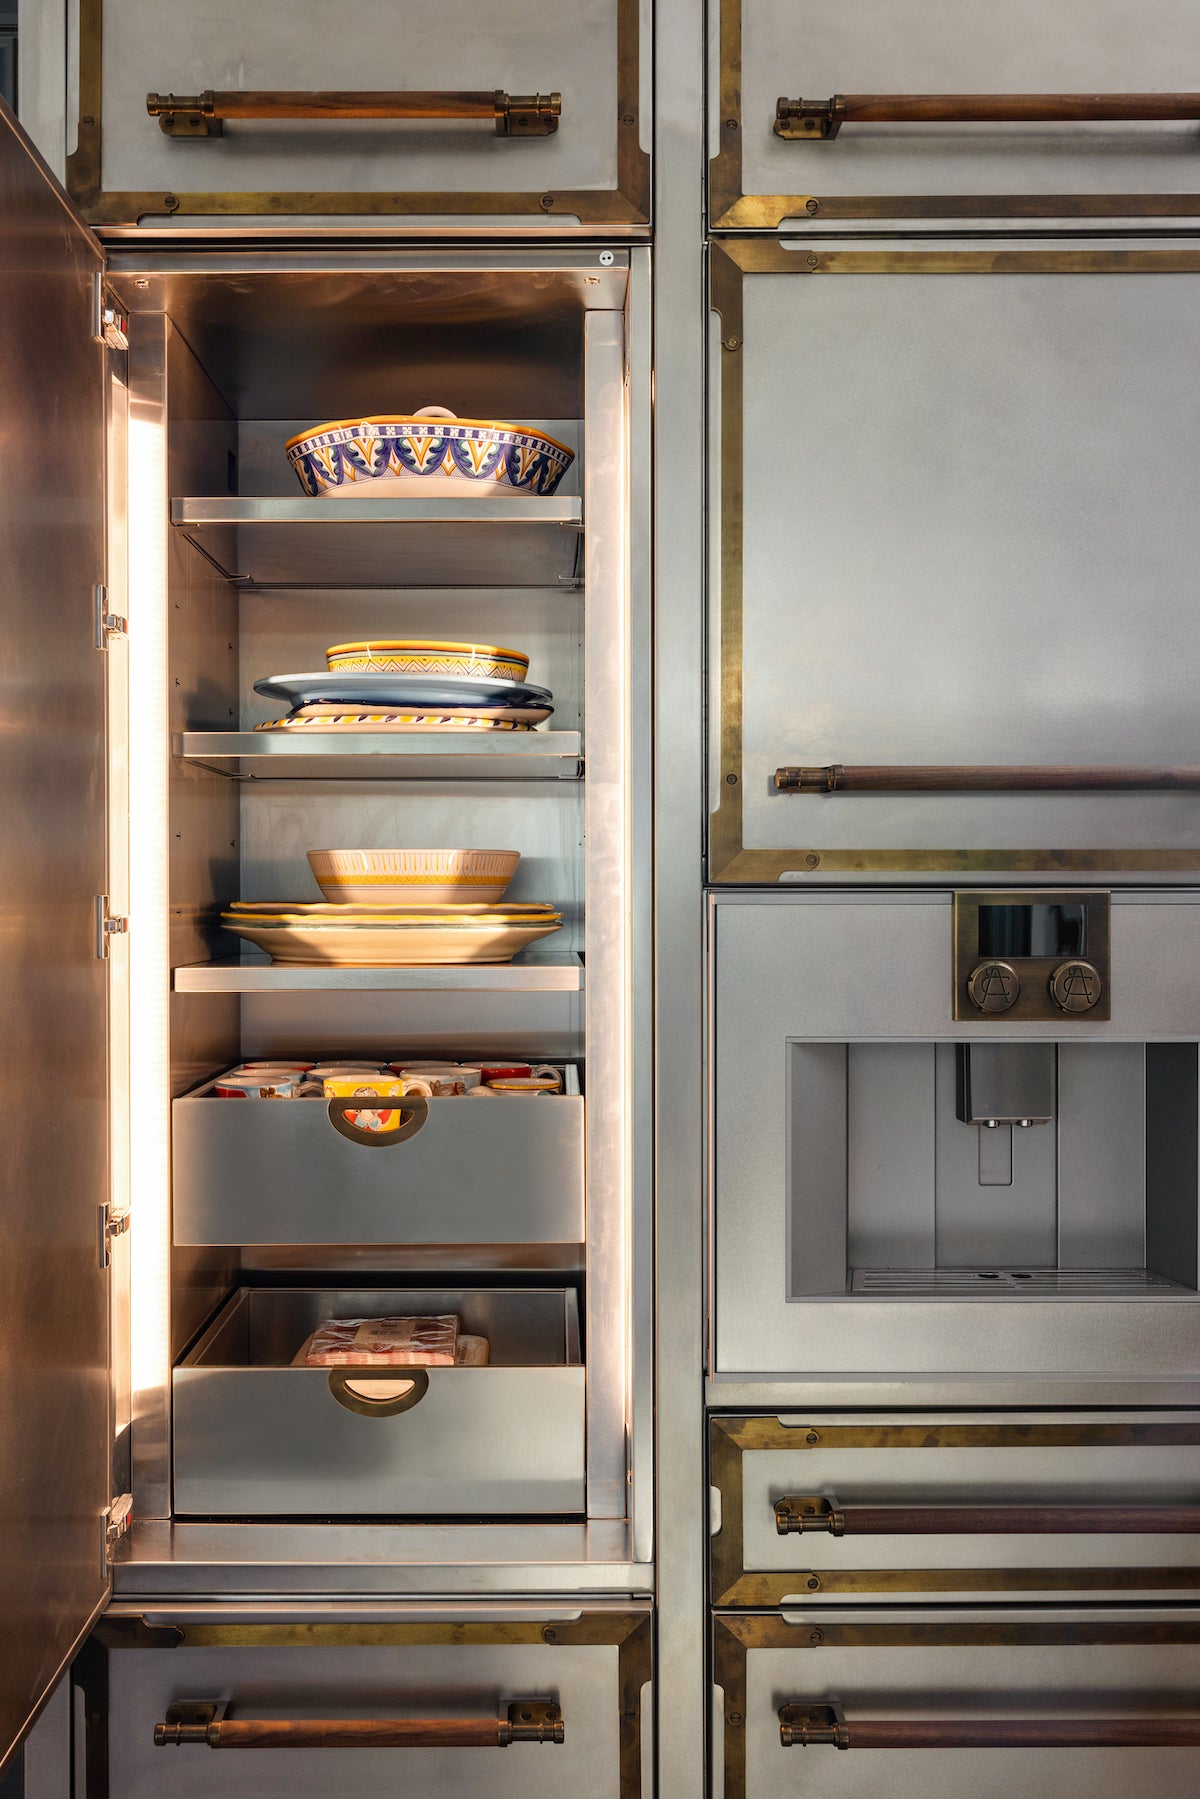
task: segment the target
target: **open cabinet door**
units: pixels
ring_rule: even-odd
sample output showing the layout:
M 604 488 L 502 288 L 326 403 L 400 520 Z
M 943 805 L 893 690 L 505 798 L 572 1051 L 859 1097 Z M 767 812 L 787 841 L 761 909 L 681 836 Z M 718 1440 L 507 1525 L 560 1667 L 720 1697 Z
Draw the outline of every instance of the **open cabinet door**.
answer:
M 106 657 L 97 647 L 95 584 L 105 581 L 106 353 L 92 308 L 104 258 L 6 108 L 0 105 L 0 754 L 0 1471 L 0 1765 L 5 1760 L 107 1595 L 103 1518 L 110 1501 L 109 1279 L 100 1249 L 110 1173 L 106 969 L 97 952 L 96 899 L 106 888 Z

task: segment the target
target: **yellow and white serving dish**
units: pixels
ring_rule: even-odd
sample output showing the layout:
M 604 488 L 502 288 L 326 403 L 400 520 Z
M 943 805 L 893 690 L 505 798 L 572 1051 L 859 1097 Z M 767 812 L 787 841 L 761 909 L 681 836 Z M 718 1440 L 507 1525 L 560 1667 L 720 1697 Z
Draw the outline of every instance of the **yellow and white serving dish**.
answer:
M 545 919 L 527 921 L 478 917 L 449 923 L 415 919 L 350 923 L 326 923 L 303 919 L 290 921 L 230 912 L 222 914 L 222 927 L 266 952 L 275 961 L 287 964 L 351 966 L 453 966 L 506 963 L 519 952 L 561 928 L 559 923 Z
M 500 901 L 520 861 L 519 851 L 487 849 L 423 849 L 311 850 L 306 855 L 317 883 L 327 900 L 354 903 L 415 900 L 430 903 L 472 901 L 488 904 Z
M 523 652 L 498 646 L 468 642 L 415 639 L 369 640 L 336 645 L 326 649 L 326 661 L 331 672 L 368 672 L 425 675 L 472 676 L 526 682 L 530 658 Z

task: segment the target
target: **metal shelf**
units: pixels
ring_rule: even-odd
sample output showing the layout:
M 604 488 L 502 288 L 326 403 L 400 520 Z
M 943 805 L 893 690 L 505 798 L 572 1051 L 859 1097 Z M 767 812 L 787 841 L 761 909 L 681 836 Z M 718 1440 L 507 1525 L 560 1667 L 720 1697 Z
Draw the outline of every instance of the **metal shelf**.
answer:
M 377 780 L 464 781 L 576 780 L 583 774 L 582 739 L 579 732 L 488 733 L 477 731 L 402 734 L 390 732 L 351 734 L 313 731 L 277 732 L 187 732 L 173 737 L 173 752 L 180 759 L 236 780 L 249 782 L 293 780 L 350 781 Z
M 272 993 L 308 991 L 577 992 L 584 988 L 584 969 L 577 952 L 526 952 L 512 964 L 435 967 L 374 967 L 302 966 L 273 963 L 262 957 L 231 958 L 177 967 L 173 974 L 173 990 L 178 993 Z
M 578 498 L 520 497 L 479 499 L 422 495 L 392 499 L 280 497 L 174 498 L 170 510 L 171 524 L 236 587 L 291 589 L 578 587 L 582 568 L 582 501 Z

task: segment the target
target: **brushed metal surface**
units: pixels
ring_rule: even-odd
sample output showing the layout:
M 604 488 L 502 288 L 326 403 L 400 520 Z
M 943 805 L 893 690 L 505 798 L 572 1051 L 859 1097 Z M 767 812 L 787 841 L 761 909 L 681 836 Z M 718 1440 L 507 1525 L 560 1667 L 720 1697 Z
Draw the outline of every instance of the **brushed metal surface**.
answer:
M 1200 189 L 1194 127 L 1172 123 L 976 126 L 850 126 L 831 144 L 786 143 L 773 135 L 776 96 L 781 92 L 822 100 L 835 93 L 931 94 L 1021 92 L 1100 94 L 1171 90 L 1200 85 L 1200 20 L 1192 7 L 1162 0 L 1058 0 L 1050 13 L 1035 0 L 1008 0 L 968 10 L 951 0 L 855 0 L 832 9 L 817 0 L 724 0 L 725 6 L 741 5 L 743 24 L 741 71 L 744 192 L 757 194 L 874 195 L 939 195 L 1195 193 Z
M 1 305 L 0 370 L 6 462 L 0 529 L 4 544 L 0 686 L 3 696 L 0 772 L 5 796 L 1 1082 L 5 1100 L 4 1197 L 5 1251 L 0 1279 L 0 1541 L 0 1762 L 25 1726 L 106 1592 L 100 1516 L 110 1499 L 108 1281 L 97 1254 L 97 1210 L 109 1197 L 107 975 L 95 952 L 95 896 L 107 887 L 105 659 L 95 647 L 93 584 L 105 580 L 107 355 L 92 336 L 93 281 L 103 265 L 99 246 L 75 217 L 6 108 L 0 108 Z M 51 1123 L 46 1110 L 46 1090 L 66 1083 L 73 1100 Z
M 433 190 L 452 196 L 520 189 L 612 189 L 617 183 L 617 8 L 612 0 L 583 0 L 559 18 L 524 0 L 498 17 L 478 0 L 455 12 L 452 31 L 437 0 L 418 0 L 406 8 L 401 41 L 391 0 L 367 0 L 356 9 L 352 28 L 332 35 L 319 8 L 269 0 L 247 13 L 232 0 L 205 0 L 204 5 L 112 5 L 104 17 L 103 184 L 107 190 L 330 190 L 368 194 Z M 172 142 L 146 114 L 145 93 L 161 88 L 185 94 L 223 85 L 273 89 L 370 89 L 387 69 L 419 89 L 502 88 L 512 93 L 561 90 L 564 113 L 554 136 L 517 142 L 498 139 L 487 125 L 286 122 L 230 125 L 222 139 Z
M 1177 1378 L 1195 1371 L 1195 1276 L 1189 1258 L 1196 1213 L 1196 1183 L 1159 1176 L 1124 1193 L 1109 1180 L 1130 1168 L 1120 1149 L 1108 1172 L 1090 1154 L 1082 1169 L 1103 1188 L 1096 1248 L 1081 1266 L 1024 1283 L 1007 1282 L 1007 1298 L 964 1299 L 962 1278 L 944 1269 L 898 1275 L 876 1264 L 872 1282 L 890 1286 L 890 1297 L 788 1298 L 788 1172 L 786 1082 L 789 1046 L 875 1040 L 877 1063 L 885 1045 L 997 1039 L 1003 1027 L 950 1019 L 949 906 L 946 897 L 879 894 L 714 901 L 715 954 L 715 1293 L 718 1373 L 754 1380 L 762 1377 L 1021 1374 L 1033 1379 L 1091 1376 Z M 1113 901 L 1114 1006 L 1112 1022 L 1093 1026 L 1099 1045 L 1194 1039 L 1196 1009 L 1188 975 L 1200 912 L 1186 897 L 1174 905 L 1129 894 Z M 1151 1284 L 1135 1266 L 1115 1281 L 1098 1258 L 1120 1215 L 1122 1239 L 1132 1242 L 1136 1218 L 1162 1219 L 1162 1261 L 1151 1262 Z M 1160 1157 L 1178 1136 L 1178 1158 L 1187 1163 L 1187 1120 L 1172 1114 L 1155 1127 Z M 1074 1045 L 1088 1027 L 1063 1024 L 1021 1027 L 1022 1038 Z M 979 1242 L 989 1239 L 989 1208 L 1008 1190 L 980 1187 Z M 1076 1187 L 1065 1245 L 1078 1247 L 1085 1228 Z M 949 1129 L 971 1135 L 955 1118 L 948 1083 Z M 1134 1080 L 1132 1117 L 1140 1116 L 1142 1088 Z M 1129 1118 L 1118 1115 L 1105 1132 L 1126 1131 Z M 948 1278 L 958 1290 L 938 1298 Z M 791 1178 L 804 1181 L 803 1159 Z
M 317 1098 L 284 1105 L 242 1104 L 203 1095 L 178 1099 L 173 1104 L 173 1223 L 175 1242 L 250 1244 L 582 1243 L 584 1234 L 583 1171 L 584 1102 L 577 1092 L 518 1106 L 515 1101 L 493 1106 L 450 1098 L 430 1100 L 428 1120 L 415 1137 L 382 1149 L 353 1143 L 333 1129 L 325 1102 Z
M 808 247 L 795 245 L 794 272 L 746 275 L 742 346 L 734 357 L 744 382 L 743 667 L 742 841 L 747 849 L 794 853 L 800 877 L 824 851 L 1196 850 L 1200 813 L 1195 797 L 1176 794 L 786 796 L 772 787 L 780 763 L 973 763 L 1186 760 L 1192 749 L 1193 612 L 1178 604 L 1196 557 L 1189 473 L 1198 416 L 1188 372 L 1200 347 L 1189 273 L 921 273 L 917 270 L 824 278 L 825 254 L 810 277 Z M 785 420 L 810 443 L 836 445 L 836 453 L 805 458 L 769 452 Z M 782 632 L 776 599 L 779 568 L 801 571 L 791 629 Z M 722 662 L 728 692 L 738 645 L 725 643 Z M 709 798 L 718 804 L 725 767 L 712 766 Z
M 468 1290 L 239 1290 L 173 1375 L 175 1510 L 185 1516 L 528 1515 L 584 1511 L 584 1368 L 581 1363 L 574 1291 Z M 316 1325 L 331 1317 L 395 1314 L 457 1312 L 464 1330 L 488 1337 L 492 1358 L 484 1369 L 431 1368 L 428 1393 L 409 1410 L 394 1416 L 365 1416 L 342 1407 L 329 1388 L 328 1369 L 292 1365 L 294 1357 Z
M 509 964 L 437 968 L 304 966 L 273 964 L 262 958 L 227 958 L 175 968 L 173 982 L 175 993 L 251 993 L 272 994 L 303 991 L 362 992 L 411 991 L 468 992 L 578 992 L 584 987 L 584 970 L 576 953 L 527 951 Z
M 381 732 L 352 736 L 306 731 L 275 733 L 187 731 L 175 737 L 176 754 L 188 762 L 231 778 L 250 781 L 308 780 L 349 781 L 404 779 L 434 781 L 489 780 L 493 781 L 572 780 L 582 776 L 582 736 L 576 731 L 545 731 L 489 735 L 475 731 L 445 732 L 432 742 L 425 735 L 399 736 Z

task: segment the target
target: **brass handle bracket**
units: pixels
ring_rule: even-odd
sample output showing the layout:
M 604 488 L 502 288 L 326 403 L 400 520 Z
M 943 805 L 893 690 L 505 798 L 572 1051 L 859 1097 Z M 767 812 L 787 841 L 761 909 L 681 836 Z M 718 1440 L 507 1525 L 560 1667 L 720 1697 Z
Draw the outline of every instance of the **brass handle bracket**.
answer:
M 781 767 L 776 770 L 774 780 L 776 789 L 781 792 L 832 793 L 838 790 L 842 783 L 844 772 L 843 764 L 824 767 Z
M 557 133 L 563 103 L 559 92 L 512 95 L 501 89 L 489 93 L 265 92 L 238 91 L 223 93 L 207 90 L 195 95 L 147 93 L 147 114 L 158 119 L 162 133 L 177 139 L 221 137 L 226 119 L 290 119 L 329 120 L 362 119 L 491 121 L 498 137 L 544 137 Z
M 835 94 L 829 100 L 816 102 L 782 96 L 777 101 L 774 132 L 777 137 L 790 141 L 803 140 L 829 140 L 836 138 L 845 120 L 845 98 Z
M 782 1536 L 812 1532 L 822 1532 L 837 1537 L 845 1535 L 845 1513 L 838 1508 L 835 1500 L 822 1496 L 804 1496 L 783 1497 L 774 1504 L 777 1535 Z
M 850 1746 L 849 1733 L 840 1705 L 807 1705 L 790 1704 L 780 1708 L 779 1713 L 781 1746 L 785 1748 L 821 1745 L 834 1746 L 840 1750 L 847 1750 Z
M 501 1746 L 516 1743 L 549 1743 L 562 1744 L 565 1740 L 565 1727 L 560 1707 L 554 1703 L 521 1700 L 510 1703 L 507 1709 L 507 1721 L 499 1724 Z

